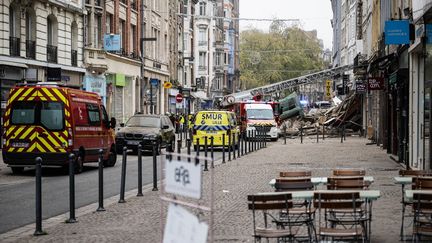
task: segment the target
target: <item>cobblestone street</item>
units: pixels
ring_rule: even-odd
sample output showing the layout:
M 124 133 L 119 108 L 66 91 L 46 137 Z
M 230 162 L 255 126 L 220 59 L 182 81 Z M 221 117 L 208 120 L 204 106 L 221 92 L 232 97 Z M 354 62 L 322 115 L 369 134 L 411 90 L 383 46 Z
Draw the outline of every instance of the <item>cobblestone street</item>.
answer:
M 348 167 L 359 167 L 367 169 L 366 175 L 374 176 L 374 182 L 370 188 L 381 191 L 381 198 L 373 203 L 372 242 L 399 242 L 399 234 L 401 211 L 400 199 L 401 195 L 401 187 L 394 183 L 393 177 L 398 175 L 398 170 L 402 167 L 390 159 L 384 150 L 375 145 L 366 145 L 369 141 L 363 138 L 353 137 L 348 137 L 344 143 L 340 143 L 340 138 L 327 138 L 317 144 L 315 138 L 305 138 L 303 145 L 299 139 L 289 139 L 285 146 L 282 139 L 275 143 L 268 143 L 268 147 L 224 164 L 218 164 L 215 168 L 215 223 L 214 230 L 216 242 L 253 242 L 252 212 L 247 209 L 247 195 L 258 192 L 272 191 L 268 181 L 278 176 L 279 171 L 283 171 L 295 168 L 309 168 L 312 172 L 312 176 L 329 176 L 333 168 Z M 32 236 L 34 229 L 33 225 L 0 235 L 0 242 L 14 241 L 19 242 L 160 242 L 161 233 L 160 228 L 161 211 L 159 193 L 151 191 L 151 187 L 146 186 L 143 197 L 135 197 L 136 191 L 128 192 L 127 202 L 123 204 L 117 204 L 118 196 L 105 202 L 106 212 L 94 212 L 97 206 L 93 205 L 78 210 L 77 217 L 78 222 L 74 224 L 65 224 L 68 214 L 62 215 L 43 224 L 44 229 L 49 235 L 36 237 Z M 209 172 L 204 172 L 204 199 L 200 203 L 208 204 Z M 163 203 L 163 219 L 166 219 L 166 209 L 167 203 Z M 206 222 L 208 213 L 204 213 L 201 217 Z M 411 232 L 410 228 L 406 228 L 407 233 Z

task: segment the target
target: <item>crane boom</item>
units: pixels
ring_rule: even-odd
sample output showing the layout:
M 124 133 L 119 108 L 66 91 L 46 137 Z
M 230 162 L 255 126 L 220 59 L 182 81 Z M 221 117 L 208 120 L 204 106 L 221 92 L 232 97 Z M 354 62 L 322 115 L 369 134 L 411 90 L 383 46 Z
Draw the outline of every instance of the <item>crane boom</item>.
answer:
M 339 74 L 341 74 L 346 71 L 353 69 L 353 65 L 344 65 L 346 66 L 337 67 L 330 69 L 328 69 L 294 78 L 263 86 L 231 94 L 224 96 L 221 102 L 221 106 L 227 106 L 235 102 L 245 100 L 250 100 L 254 96 L 258 94 L 265 95 L 271 94 L 275 92 L 279 92 L 288 89 L 298 86 L 317 82 L 318 81 L 329 78 L 332 78 Z

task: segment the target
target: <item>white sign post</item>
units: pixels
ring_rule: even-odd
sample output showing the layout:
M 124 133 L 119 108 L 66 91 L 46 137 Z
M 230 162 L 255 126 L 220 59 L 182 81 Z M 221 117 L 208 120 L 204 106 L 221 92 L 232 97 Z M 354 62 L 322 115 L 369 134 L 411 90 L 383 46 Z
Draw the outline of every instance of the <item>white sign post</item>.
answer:
M 163 243 L 203 243 L 207 242 L 208 226 L 206 223 L 202 222 L 200 223 L 197 217 L 182 207 L 178 205 L 170 204 L 168 210 L 167 221 L 164 232 Z
M 179 161 L 175 160 L 170 161 L 166 160 L 165 175 L 166 181 L 165 188 L 166 192 L 197 199 L 201 198 L 202 172 L 201 167 L 199 164 L 184 162 Z

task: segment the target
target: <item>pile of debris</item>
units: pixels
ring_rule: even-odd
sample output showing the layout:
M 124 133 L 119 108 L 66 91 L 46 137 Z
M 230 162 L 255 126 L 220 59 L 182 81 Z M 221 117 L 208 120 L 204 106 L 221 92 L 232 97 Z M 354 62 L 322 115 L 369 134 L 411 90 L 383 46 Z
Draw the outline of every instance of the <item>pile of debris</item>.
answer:
M 293 136 L 300 135 L 300 130 L 302 130 L 304 135 L 313 135 L 317 133 L 322 134 L 323 132 L 327 135 L 339 135 L 343 129 L 347 135 L 353 134 L 358 132 L 362 133 L 361 116 L 361 99 L 359 95 L 353 94 L 347 97 L 337 105 L 326 109 L 324 108 L 311 108 L 308 113 L 304 115 L 299 114 L 283 119 L 281 115 L 282 124 L 281 125 L 281 129 L 282 135 L 285 131 L 288 136 Z

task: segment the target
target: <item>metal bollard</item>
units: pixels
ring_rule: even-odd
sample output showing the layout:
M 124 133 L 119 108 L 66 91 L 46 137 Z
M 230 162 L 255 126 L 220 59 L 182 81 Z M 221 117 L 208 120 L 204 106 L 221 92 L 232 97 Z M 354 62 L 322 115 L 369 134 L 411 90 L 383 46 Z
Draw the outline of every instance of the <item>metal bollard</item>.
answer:
M 231 141 L 232 141 L 231 137 L 231 133 L 229 131 L 228 136 L 228 161 L 231 161 L 231 148 L 232 150 Z
M 140 143 L 138 146 L 138 180 L 138 191 L 137 195 L 138 197 L 142 197 L 143 196 L 142 189 L 142 146 Z M 171 151 L 170 150 L 169 146 L 167 144 L 167 150 Z
M 35 231 L 33 235 L 36 236 L 42 235 L 46 235 L 47 233 L 42 230 L 42 168 L 41 166 L 42 162 L 42 158 L 40 157 L 35 158 L 36 170 L 35 172 L 36 182 L 36 227 Z
M 119 203 L 124 203 L 126 202 L 124 198 L 125 194 L 125 190 L 126 174 L 127 156 L 127 148 L 126 145 L 123 149 L 122 169 L 121 172 L 121 183 L 120 194 L 120 198 L 118 202 Z
M 286 134 L 287 136 L 286 132 L 287 133 L 286 129 L 287 131 L 286 126 L 283 127 L 284 133 L 284 144 L 286 144 Z
M 200 142 L 200 140 L 198 137 L 196 140 L 196 156 L 195 163 L 198 164 L 199 164 L 199 158 L 198 160 L 199 155 L 200 145 L 199 146 Z
M 247 132 L 248 146 L 248 152 L 251 153 L 252 151 L 251 144 L 252 134 L 250 130 L 248 131 Z
M 317 126 L 316 129 L 316 133 L 317 139 L 317 143 L 319 143 L 319 131 Z
M 205 146 L 204 144 L 204 149 L 205 157 L 207 158 L 208 156 L 208 138 L 206 135 L 204 138 L 205 141 L 204 142 Z M 208 171 L 208 163 L 207 159 L 206 159 L 204 163 L 204 171 Z
M 211 137 L 210 138 L 211 153 L 212 165 L 211 163 L 211 168 L 214 168 L 214 138 L 213 136 Z
M 225 160 L 225 134 L 223 134 L 222 137 L 222 163 L 223 163 L 227 162 Z
M 152 148 L 153 166 L 153 187 L 152 191 L 158 191 L 157 182 L 157 162 L 156 149 L 157 143 L 158 142 L 154 141 L 152 143 Z
M 343 143 L 343 127 L 342 129 L 341 127 L 340 132 L 341 143 Z
M 241 152 L 240 154 L 241 146 L 241 134 L 239 131 L 237 138 L 237 157 L 240 158 L 241 154 L 240 156 Z
M 239 132 L 241 133 L 239 134 L 241 138 L 240 143 L 241 141 L 240 153 L 241 151 L 241 156 L 245 155 L 244 154 L 244 134 L 243 132 Z
M 322 128 L 323 126 L 322 133 L 322 140 L 325 140 L 325 128 L 323 124 Z
M 75 192 L 74 167 L 75 167 L 74 164 L 75 156 L 72 152 L 70 155 L 69 153 L 69 203 L 70 208 L 69 219 L 64 222 L 69 223 L 74 223 L 76 222 L 75 211 Z
M 105 211 L 103 203 L 104 198 L 103 195 L 103 176 L 103 161 L 100 156 L 101 152 L 102 149 L 99 150 L 98 169 L 98 207 L 96 211 L 98 212 L 103 211 Z M 103 154 L 103 151 L 102 152 Z
M 236 137 L 234 133 L 232 133 L 232 146 L 233 158 L 235 161 L 236 157 L 236 140 L 235 142 L 236 138 L 235 140 Z
M 257 151 L 257 132 L 256 128 L 253 132 L 253 137 L 254 151 Z
M 343 132 L 344 142 L 346 139 L 346 125 L 344 125 L 343 128 Z
M 300 127 L 300 131 L 301 145 L 303 142 L 303 127 Z
M 190 155 L 191 155 L 191 139 L 187 139 L 187 154 Z M 189 156 L 188 158 L 188 162 L 192 161 L 191 160 Z
M 182 142 L 183 141 L 179 140 L 177 142 L 177 153 L 180 154 L 181 154 L 181 150 Z M 180 161 L 181 157 L 180 159 L 180 155 L 178 155 L 177 160 Z

